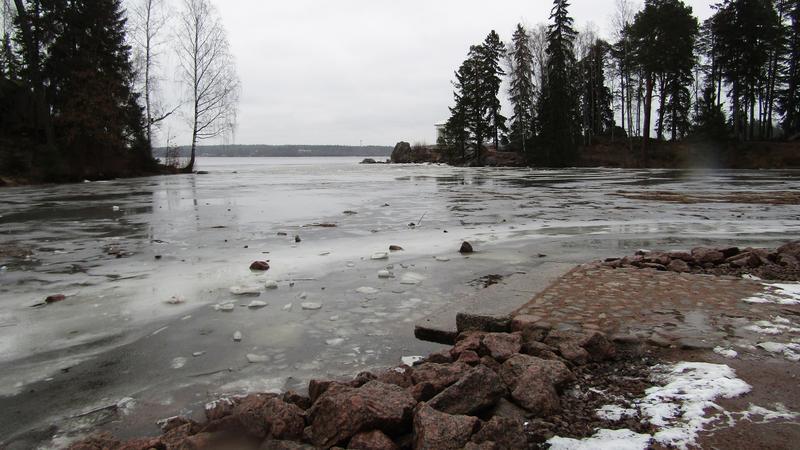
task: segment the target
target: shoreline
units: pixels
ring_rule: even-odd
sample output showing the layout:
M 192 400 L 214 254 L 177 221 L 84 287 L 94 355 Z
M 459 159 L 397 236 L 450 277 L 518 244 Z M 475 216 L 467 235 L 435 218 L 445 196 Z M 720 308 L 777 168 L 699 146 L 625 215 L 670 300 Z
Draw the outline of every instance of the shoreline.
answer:
M 459 321 L 459 338 L 451 349 L 435 353 L 411 365 L 358 374 L 352 381 L 311 380 L 307 397 L 290 391 L 281 395 L 254 395 L 215 402 L 205 410 L 206 424 L 186 418 L 170 418 L 163 423 L 163 437 L 128 442 L 134 449 L 157 445 L 192 445 L 196 448 L 211 448 L 234 439 L 240 444 L 263 448 L 308 448 L 308 444 L 326 448 L 349 442 L 351 448 L 524 448 L 519 436 L 527 436 L 526 448 L 538 448 L 545 442 L 559 448 L 618 439 L 629 443 L 658 438 L 666 423 L 685 431 L 683 423 L 673 417 L 651 416 L 651 424 L 626 417 L 633 404 L 637 414 L 645 414 L 647 401 L 656 392 L 663 392 L 659 401 L 687 406 L 668 395 L 672 384 L 699 388 L 694 408 L 719 399 L 731 407 L 742 408 L 737 424 L 754 415 L 764 417 L 763 426 L 771 430 L 799 417 L 800 393 L 792 391 L 780 395 L 789 401 L 780 409 L 773 393 L 763 391 L 763 384 L 790 381 L 794 359 L 769 359 L 771 380 L 751 379 L 760 363 L 735 356 L 704 343 L 675 340 L 678 344 L 630 334 L 607 336 L 594 328 L 576 327 L 573 322 L 549 323 L 522 308 L 505 321 L 487 315 Z M 729 278 L 701 273 L 721 270 L 742 258 L 763 275 L 771 265 L 795 264 L 800 252 L 799 242 L 781 246 L 782 251 L 747 249 L 725 257 L 725 249 L 701 248 L 687 254 L 670 253 L 694 269 L 662 264 L 665 253 L 652 252 L 581 266 L 585 270 L 607 270 L 612 277 L 634 269 L 640 275 L 663 273 L 690 273 L 724 283 Z M 615 408 L 599 405 L 610 397 L 587 398 L 573 393 L 604 391 L 618 383 L 592 384 L 606 370 L 635 372 L 629 391 L 615 394 L 623 405 Z M 723 443 L 736 427 L 709 435 L 704 431 L 714 416 L 696 416 L 687 422 L 694 432 L 682 435 L 683 442 Z M 72 446 L 73 450 L 112 448 L 123 443 L 107 436 Z M 768 307 L 775 294 L 763 293 L 764 302 L 750 301 L 753 312 Z M 779 310 L 800 312 L 800 299 L 776 304 Z M 705 383 L 724 383 L 731 389 L 710 393 L 701 390 Z M 768 402 L 760 409 L 747 409 L 739 398 Z M 352 410 L 362 402 L 373 405 L 366 410 Z M 571 413 L 572 420 L 548 421 Z M 684 373 L 703 373 L 699 378 L 685 378 Z M 598 428 L 610 427 L 618 431 L 595 433 Z M 599 407 L 607 412 L 603 418 L 594 417 Z M 587 424 L 575 428 L 575 416 Z M 544 378 L 553 383 L 537 390 Z M 759 435 L 749 437 L 749 442 L 759 442 Z M 458 442 L 458 447 L 448 447 L 444 442 Z M 739 370 L 750 379 L 737 379 Z M 791 279 L 798 281 L 796 264 Z M 728 368 L 727 362 L 737 366 L 736 372 Z M 325 424 L 340 424 L 334 429 Z M 526 379 L 524 390 L 519 382 Z M 653 379 L 652 372 L 662 373 Z

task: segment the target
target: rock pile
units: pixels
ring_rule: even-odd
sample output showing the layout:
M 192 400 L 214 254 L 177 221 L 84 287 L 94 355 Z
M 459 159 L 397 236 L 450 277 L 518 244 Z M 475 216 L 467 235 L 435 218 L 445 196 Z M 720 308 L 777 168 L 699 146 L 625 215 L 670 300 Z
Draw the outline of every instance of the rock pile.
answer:
M 616 268 L 628 267 L 647 268 L 663 271 L 672 271 L 680 273 L 696 273 L 740 276 L 746 274 L 751 274 L 766 280 L 800 281 L 800 240 L 786 244 L 776 249 L 727 247 L 719 248 L 697 247 L 688 252 L 652 252 L 640 251 L 631 257 L 607 259 L 603 264 L 609 267 Z
M 351 381 L 311 380 L 307 397 L 291 391 L 283 394 L 258 394 L 219 400 L 206 406 L 206 422 L 202 424 L 179 416 L 161 422 L 163 435 L 159 438 L 121 442 L 104 435 L 71 445 L 71 450 L 177 448 L 210 449 L 235 440 L 248 440 L 249 448 L 274 449 L 349 448 L 356 449 L 508 449 L 529 448 L 545 439 L 530 424 L 547 424 L 550 416 L 562 414 L 562 405 L 575 401 L 565 397 L 565 390 L 583 373 L 585 365 L 615 358 L 616 348 L 600 332 L 573 332 L 553 330 L 528 315 L 508 320 L 505 331 L 474 330 L 461 332 L 453 348 L 433 354 L 411 366 L 404 365 L 377 372 L 362 372 Z M 476 319 L 464 323 L 481 323 Z

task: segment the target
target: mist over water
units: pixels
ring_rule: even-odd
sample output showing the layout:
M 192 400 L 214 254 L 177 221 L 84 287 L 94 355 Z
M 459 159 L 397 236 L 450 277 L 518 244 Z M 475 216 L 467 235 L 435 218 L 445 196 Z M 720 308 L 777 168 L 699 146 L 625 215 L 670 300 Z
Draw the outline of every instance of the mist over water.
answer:
M 71 185 L 6 188 L 0 194 L 0 356 L 0 439 L 127 397 L 137 400 L 133 412 L 118 425 L 122 435 L 154 431 L 153 419 L 183 412 L 202 412 L 202 404 L 222 394 L 261 390 L 298 388 L 310 377 L 352 374 L 371 368 L 398 364 L 401 357 L 429 352 L 439 346 L 413 340 L 413 322 L 453 299 L 481 289 L 477 279 L 490 274 L 508 275 L 533 271 L 544 261 L 578 262 L 626 254 L 637 249 L 686 249 L 705 243 L 770 246 L 800 235 L 798 205 L 719 203 L 684 204 L 627 199 L 618 192 L 750 193 L 800 190 L 799 171 L 728 171 L 696 173 L 672 170 L 459 168 L 431 165 L 359 165 L 360 158 L 200 158 L 197 169 L 210 174 L 143 178 Z M 260 287 L 259 297 L 233 296 L 230 287 Z M 469 240 L 479 252 L 467 258 L 456 253 L 462 240 Z M 404 247 L 384 261 L 370 258 L 393 244 Z M 272 266 L 266 274 L 249 271 L 250 262 L 264 259 Z M 63 302 L 32 308 L 54 293 L 68 296 Z M 231 302 L 236 307 L 230 312 L 217 311 L 213 306 Z M 394 278 L 379 279 L 377 273 L 389 266 Z M 253 299 L 267 303 L 266 308 L 247 308 Z M 266 280 L 277 281 L 278 290 L 263 289 Z M 303 309 L 302 303 L 320 303 L 321 309 Z M 244 336 L 241 343 L 231 338 L 238 330 Z

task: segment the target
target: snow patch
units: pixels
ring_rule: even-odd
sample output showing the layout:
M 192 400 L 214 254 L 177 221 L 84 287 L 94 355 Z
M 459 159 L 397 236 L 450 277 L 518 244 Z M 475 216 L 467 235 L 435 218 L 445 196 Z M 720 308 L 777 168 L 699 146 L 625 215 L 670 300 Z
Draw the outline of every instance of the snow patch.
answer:
M 718 354 L 726 358 L 733 359 L 738 357 L 738 352 L 732 349 L 728 349 L 718 346 L 713 349 L 714 353 Z
M 647 448 L 651 440 L 651 436 L 646 434 L 639 434 L 627 429 L 613 430 L 601 429 L 592 437 L 580 440 L 570 438 L 554 437 L 547 441 L 551 450 L 639 450 Z
M 767 292 L 746 299 L 743 301 L 750 303 L 771 303 L 785 305 L 796 305 L 800 304 L 800 284 L 795 283 L 793 284 L 765 284 Z

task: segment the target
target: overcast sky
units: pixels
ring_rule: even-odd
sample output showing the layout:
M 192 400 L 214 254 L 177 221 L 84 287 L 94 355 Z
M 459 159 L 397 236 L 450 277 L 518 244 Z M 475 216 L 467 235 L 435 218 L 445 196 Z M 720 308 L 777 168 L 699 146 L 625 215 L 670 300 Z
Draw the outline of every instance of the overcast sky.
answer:
M 551 0 L 282 0 L 213 0 L 225 24 L 242 85 L 242 90 L 235 144 L 301 144 L 394 145 L 398 140 L 435 142 L 434 123 L 447 119 L 452 99 L 451 79 L 471 44 L 480 43 L 490 30 L 495 29 L 504 41 L 508 41 L 517 23 L 532 25 L 547 21 L 552 4 Z M 579 29 L 592 22 L 602 35 L 611 35 L 610 21 L 617 0 L 573 0 L 570 10 Z M 181 144 L 189 143 L 189 130 L 182 121 L 174 120 L 164 127 Z M 685 0 L 701 20 L 710 15 L 710 0 Z

